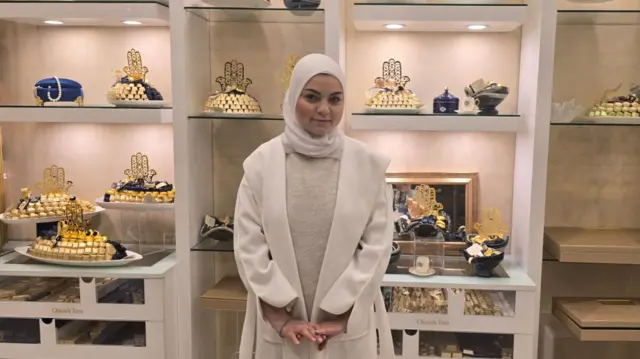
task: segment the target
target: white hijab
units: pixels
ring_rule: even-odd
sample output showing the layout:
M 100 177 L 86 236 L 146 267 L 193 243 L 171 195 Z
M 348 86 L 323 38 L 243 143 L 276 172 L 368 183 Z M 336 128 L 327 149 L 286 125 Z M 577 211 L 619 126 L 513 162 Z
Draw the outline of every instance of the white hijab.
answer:
M 296 117 L 295 107 L 304 87 L 311 78 L 319 74 L 326 74 L 331 75 L 338 79 L 344 88 L 344 75 L 339 65 L 331 58 L 323 54 L 310 54 L 299 60 L 294 69 L 290 81 L 290 85 L 285 97 L 283 105 L 283 112 L 285 124 L 285 130 L 282 136 L 283 144 L 287 153 L 296 152 L 311 157 L 332 157 L 341 154 L 342 147 L 344 142 L 342 134 L 338 132 L 337 127 L 327 134 L 321 137 L 313 137 L 301 126 Z

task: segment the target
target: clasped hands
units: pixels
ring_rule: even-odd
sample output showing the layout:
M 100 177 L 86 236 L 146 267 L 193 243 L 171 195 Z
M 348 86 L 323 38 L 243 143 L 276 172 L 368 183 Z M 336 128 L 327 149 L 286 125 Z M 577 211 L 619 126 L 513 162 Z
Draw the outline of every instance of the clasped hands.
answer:
M 346 319 L 338 318 L 326 321 L 316 324 L 291 318 L 287 318 L 280 327 L 279 332 L 280 336 L 291 341 L 293 344 L 298 345 L 303 338 L 318 345 L 318 350 L 323 350 L 328 340 L 335 336 L 345 332 L 346 324 Z

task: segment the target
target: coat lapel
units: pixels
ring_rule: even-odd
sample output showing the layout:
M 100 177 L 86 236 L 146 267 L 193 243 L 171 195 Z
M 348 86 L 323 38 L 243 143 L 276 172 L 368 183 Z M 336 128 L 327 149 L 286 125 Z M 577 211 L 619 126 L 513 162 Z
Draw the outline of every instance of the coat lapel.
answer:
M 297 313 L 306 317 L 305 305 L 298 271 L 288 219 L 286 201 L 286 156 L 281 141 L 276 141 L 268 153 L 263 173 L 263 197 L 262 210 L 264 230 L 272 258 L 298 294 L 301 305 Z
M 363 230 L 367 224 L 369 213 L 366 209 L 370 207 L 376 193 L 369 193 L 378 186 L 373 186 L 361 175 L 367 171 L 361 166 L 366 165 L 359 162 L 354 144 L 346 140 L 341 160 L 337 195 L 334 215 L 314 300 L 314 306 L 311 320 L 316 321 L 323 318 L 318 318 L 319 312 L 317 307 L 333 284 L 348 266 L 359 243 Z

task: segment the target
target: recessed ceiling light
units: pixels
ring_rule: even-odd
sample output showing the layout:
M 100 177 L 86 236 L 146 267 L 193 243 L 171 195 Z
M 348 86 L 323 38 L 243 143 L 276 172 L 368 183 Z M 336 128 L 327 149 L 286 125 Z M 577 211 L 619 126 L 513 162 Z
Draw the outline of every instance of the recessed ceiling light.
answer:
M 121 23 L 128 25 L 141 25 L 142 23 L 138 21 L 126 20 L 128 21 L 124 21 Z
M 406 26 L 402 24 L 386 24 L 385 27 L 390 30 L 393 30 L 402 29 Z
M 55 20 L 48 20 L 44 21 L 45 24 L 54 25 L 60 25 L 65 24 L 61 21 Z
M 489 26 L 485 25 L 478 24 L 476 25 L 469 25 L 468 28 L 470 30 L 484 30 Z

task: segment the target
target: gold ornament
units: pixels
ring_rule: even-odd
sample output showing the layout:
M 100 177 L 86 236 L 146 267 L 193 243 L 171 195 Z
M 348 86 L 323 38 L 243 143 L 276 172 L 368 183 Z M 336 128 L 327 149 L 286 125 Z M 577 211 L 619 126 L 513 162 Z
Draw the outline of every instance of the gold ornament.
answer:
M 36 183 L 35 187 L 40 190 L 42 195 L 55 194 L 64 194 L 68 192 L 69 188 L 73 185 L 73 181 L 67 181 L 65 172 L 64 168 L 53 165 L 52 166 L 43 170 L 42 182 Z
M 71 199 L 69 203 L 65 207 L 65 220 L 59 222 L 58 227 L 58 235 L 63 235 L 66 231 L 77 232 L 84 232 L 88 227 L 89 221 L 83 219 L 83 210 L 82 205 L 78 203 L 75 199 Z
M 378 87 L 382 87 L 393 88 L 397 86 L 404 88 L 409 81 L 410 83 L 410 78 L 407 76 L 403 76 L 402 71 L 402 67 L 401 62 L 392 58 L 387 61 L 383 62 L 382 69 L 382 77 L 377 77 L 374 81 Z
M 442 204 L 438 203 L 436 197 L 436 189 L 424 184 L 420 184 L 415 189 L 415 199 L 419 205 L 423 208 L 423 212 L 422 216 L 426 216 L 431 215 L 437 216 L 443 208 Z
M 504 239 L 504 234 L 508 231 L 508 227 L 501 222 L 501 212 L 494 208 L 490 208 L 483 211 L 481 223 L 476 223 L 474 226 L 478 234 L 479 239 L 483 240 L 492 239 Z
M 127 59 L 128 65 L 123 68 L 124 73 L 127 75 L 130 81 L 143 80 L 145 79 L 146 75 L 149 71 L 147 67 L 142 65 L 142 61 L 140 52 L 134 49 L 132 49 L 127 52 Z
M 296 55 L 289 55 L 286 61 L 285 69 L 281 79 L 284 87 L 285 93 L 288 89 L 290 84 L 290 80 L 295 66 L 300 59 L 300 57 Z
M 131 167 L 123 172 L 131 181 L 140 181 L 151 182 L 153 178 L 157 173 L 154 169 L 149 169 L 149 161 L 148 156 L 139 152 L 131 156 Z
M 235 60 L 225 63 L 224 72 L 224 76 L 220 76 L 216 78 L 216 82 L 221 85 L 221 91 L 227 93 L 235 91 L 242 92 L 244 93 L 249 85 L 252 84 L 252 80 L 244 77 L 244 65 L 240 63 Z

